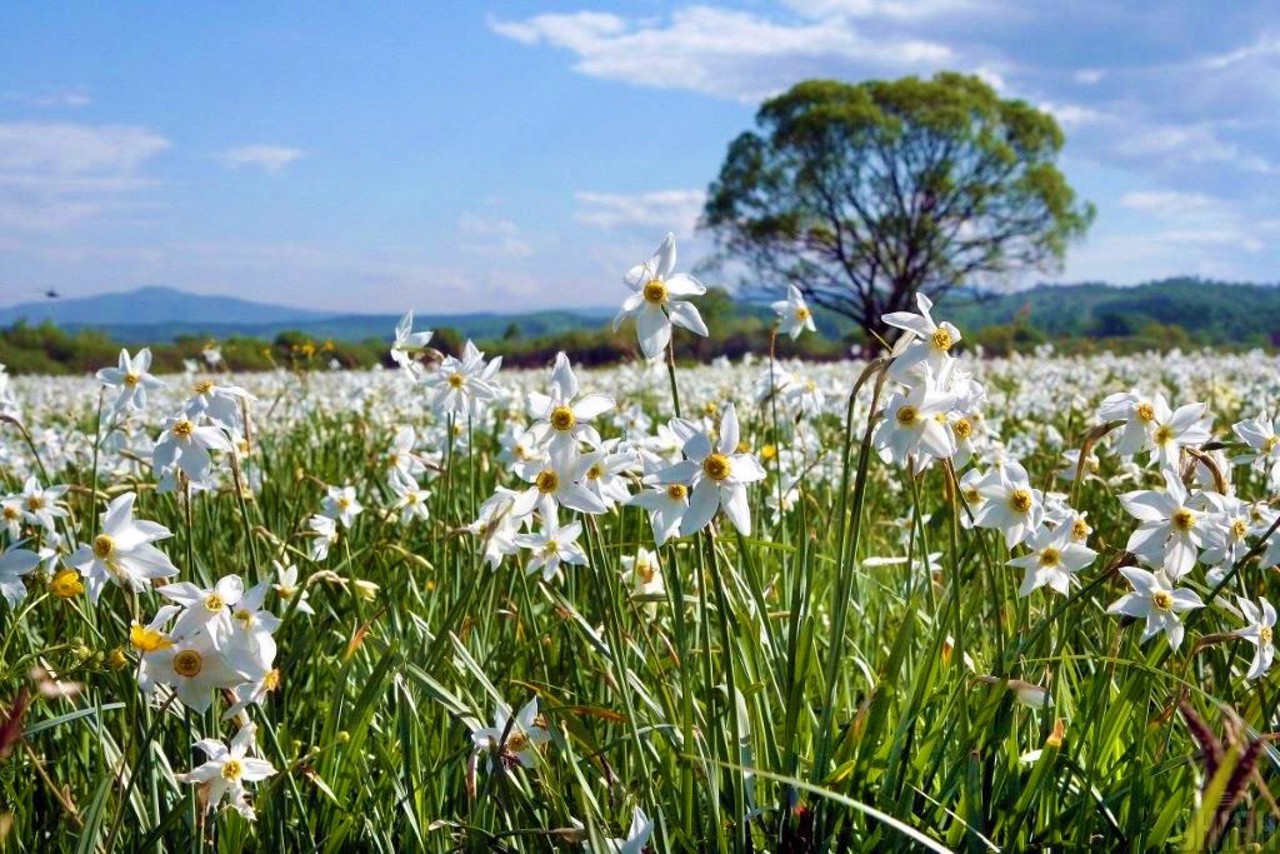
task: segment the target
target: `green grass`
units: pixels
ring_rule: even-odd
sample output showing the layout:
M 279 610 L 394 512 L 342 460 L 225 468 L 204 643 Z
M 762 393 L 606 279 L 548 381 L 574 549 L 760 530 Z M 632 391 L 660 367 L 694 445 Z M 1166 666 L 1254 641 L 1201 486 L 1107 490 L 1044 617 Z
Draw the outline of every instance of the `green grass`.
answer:
M 671 541 L 659 550 L 667 594 L 658 601 L 637 601 L 623 588 L 621 558 L 653 543 L 646 515 L 631 507 L 586 520 L 587 567 L 569 567 L 558 585 L 521 572 L 522 556 L 489 570 L 476 537 L 463 530 L 498 483 L 517 485 L 496 457 L 501 417 L 470 425 L 473 451 L 444 454 L 433 479 L 429 521 L 405 527 L 377 517 L 388 496 L 377 458 L 411 407 L 387 417 L 357 406 L 344 409 L 302 385 L 280 393 L 310 416 L 271 423 L 266 400 L 244 472 L 262 485 L 243 506 L 229 486 L 185 501 L 154 492 L 150 476 L 96 480 L 86 467 L 49 472 L 55 482 L 73 483 L 66 530 L 81 542 L 111 496 L 137 489 L 139 514 L 176 532 L 164 545 L 187 579 L 205 587 L 228 572 L 267 581 L 272 557 L 293 560 L 308 577 L 313 617 L 288 608 L 276 636 L 281 685 L 254 715 L 263 754 L 280 773 L 251 789 L 259 817 L 252 824 L 228 810 L 203 818 L 192 787 L 174 779 L 204 759 L 191 745 L 200 737 L 230 737 L 235 728 L 217 721 L 224 699 L 203 715 L 150 708 L 137 687 L 128 623 L 151 618 L 162 600 L 109 587 L 99 605 L 47 596 L 39 578 L 18 610 L 0 608 L 0 701 L 10 710 L 33 664 L 85 686 L 76 697 L 32 699 L 20 740 L 0 763 L 0 851 L 160 851 L 509 851 L 570 849 L 623 834 L 637 805 L 655 820 L 654 851 L 1199 849 L 1215 811 L 1200 809 L 1201 790 L 1211 785 L 1177 701 L 1187 700 L 1220 736 L 1234 713 L 1252 732 L 1269 732 L 1277 701 L 1274 678 L 1243 682 L 1240 641 L 1197 646 L 1196 639 L 1239 626 L 1215 606 L 1190 620 L 1187 642 L 1171 655 L 1161 635 L 1139 646 L 1139 630 L 1104 612 L 1129 587 L 1114 570 L 1133 524 L 1116 501 L 1118 462 L 1104 454 L 1101 472 L 1080 482 L 1072 506 L 1088 511 L 1099 556 L 1070 597 L 1016 594 L 1019 575 L 998 532 L 966 528 L 947 471 L 936 465 L 914 480 L 870 448 L 872 395 L 886 396 L 873 372 L 841 416 L 812 419 L 838 476 L 804 478 L 796 507 L 776 524 L 764 501 L 779 488 L 773 477 L 751 489 L 754 534 L 743 538 L 720 517 L 716 531 Z M 551 739 L 532 770 L 470 771 L 472 729 L 490 725 L 496 702 L 518 708 L 535 695 Z M 319 509 L 324 484 L 353 483 L 368 509 L 321 564 L 308 560 L 304 520 Z M 1053 426 L 1077 448 L 1090 428 L 1090 405 L 1063 403 L 1056 415 L 1002 412 L 1004 435 Z M 1274 844 L 1275 818 L 1251 783 L 1219 845 Z M 743 439 L 755 451 L 790 443 L 793 413 L 742 405 Z M 1219 593 L 1268 594 L 1275 578 L 1250 559 Z M 1046 444 L 1022 459 L 1037 486 L 1053 485 L 1059 452 Z M 1018 702 L 1009 678 L 1049 687 L 1052 705 L 1040 710 Z M 58 423 L 31 425 L 94 434 L 93 412 L 78 404 Z M 686 412 L 714 402 L 709 383 L 681 377 Z M 992 398 L 1023 393 L 1015 368 L 991 379 Z M 1257 475 L 1237 467 L 1234 482 L 1242 495 L 1266 495 Z M 662 386 L 641 401 L 655 417 L 671 416 Z M 610 387 L 602 375 L 582 374 L 584 391 Z M 18 448 L 23 433 L 7 422 L 0 437 Z M 1271 780 L 1275 754 L 1268 747 L 1258 767 Z M 1219 426 L 1241 414 L 1239 402 L 1218 412 Z M 6 492 L 21 488 L 16 467 L 2 478 Z M 357 593 L 356 579 L 378 586 L 367 598 Z M 1099 380 L 1096 395 L 1128 387 Z M 1199 571 L 1190 585 L 1210 598 Z

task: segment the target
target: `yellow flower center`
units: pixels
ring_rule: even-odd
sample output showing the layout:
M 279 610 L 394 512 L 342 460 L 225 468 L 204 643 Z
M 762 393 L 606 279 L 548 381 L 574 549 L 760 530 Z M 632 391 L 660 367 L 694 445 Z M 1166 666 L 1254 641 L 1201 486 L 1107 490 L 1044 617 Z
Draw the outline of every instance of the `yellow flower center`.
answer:
M 725 455 L 718 453 L 713 453 L 704 460 L 703 465 L 703 470 L 706 475 L 713 480 L 718 481 L 723 481 L 729 477 L 731 472 L 730 460 Z
M 1231 526 L 1231 530 L 1234 537 L 1239 540 L 1243 540 L 1248 531 L 1248 527 L 1244 520 L 1240 519 L 1235 519 Z
M 274 668 L 265 675 L 262 681 L 263 686 L 266 691 L 273 691 L 279 686 L 281 679 L 281 673 L 278 668 Z
M 189 440 L 194 432 L 195 426 L 189 419 L 180 419 L 173 425 L 172 430 L 173 435 L 178 438 L 184 440 Z
M 1153 405 L 1144 401 L 1138 405 L 1135 410 L 1137 416 L 1141 421 L 1149 423 L 1154 420 L 1155 414 Z
M 213 613 L 221 612 L 226 605 L 222 597 L 216 593 L 210 593 L 205 599 L 204 603 L 207 610 Z
M 955 435 L 962 440 L 967 439 L 971 436 L 973 428 L 971 422 L 966 418 L 960 418 L 952 425 Z
M 12 505 L 5 505 L 3 509 L 3 515 L 6 520 L 15 520 L 19 518 L 21 514 L 18 508 Z
M 1015 511 L 1019 513 L 1027 513 L 1031 509 L 1033 501 L 1032 494 L 1027 489 L 1021 488 L 1017 488 L 1011 494 L 1009 500 L 1010 507 Z
M 549 420 L 555 430 L 562 432 L 566 432 L 572 429 L 576 423 L 576 417 L 571 409 L 566 406 L 559 406 L 552 411 Z
M 637 562 L 635 568 L 636 573 L 645 584 L 651 583 L 654 577 L 656 568 L 653 564 L 647 561 Z
M 230 758 L 225 761 L 221 770 L 221 777 L 225 780 L 233 782 L 239 780 L 243 772 L 242 764 L 238 759 Z
M 247 628 L 253 621 L 253 614 L 249 610 L 241 608 L 234 613 L 234 618 Z
M 1172 526 L 1177 530 L 1184 532 L 1188 531 L 1195 525 L 1195 517 L 1194 512 L 1186 508 L 1180 508 L 1172 514 L 1171 519 Z
M 140 381 L 140 374 L 136 372 L 127 372 L 123 379 L 124 384 L 132 388 L 138 385 Z
M 585 475 L 586 479 L 593 480 L 599 479 L 603 473 L 603 467 L 600 463 L 596 463 L 589 468 Z
M 28 511 L 35 512 L 41 510 L 44 506 L 45 503 L 41 495 L 32 495 L 27 498 L 26 504 Z
M 523 732 L 517 731 L 512 731 L 508 737 L 505 744 L 506 749 L 512 753 L 520 753 L 529 747 L 529 739 Z
M 668 486 L 666 492 L 669 498 L 674 501 L 681 501 L 685 500 L 688 494 L 688 490 L 686 486 L 682 484 L 676 483 Z
M 1072 538 L 1077 541 L 1082 541 L 1086 540 L 1091 530 L 1086 521 L 1082 518 L 1077 518 L 1072 524 Z
M 204 395 L 209 393 L 214 387 L 214 382 L 209 379 L 202 379 L 195 384 L 194 389 L 195 393 L 199 395 Z
M 339 496 L 336 501 L 337 506 L 342 510 L 348 510 L 351 506 L 351 500 L 345 496 Z
M 193 678 L 201 672 L 203 662 L 199 652 L 188 649 L 177 654 L 173 661 L 173 668 L 176 673 L 184 677 Z
M 100 534 L 95 537 L 92 546 L 93 552 L 96 558 L 104 561 L 110 558 L 114 552 L 115 548 L 114 538 L 106 534 Z
M 173 643 L 165 634 L 157 630 L 146 627 L 134 621 L 130 630 L 130 641 L 133 646 L 144 653 L 154 652 L 172 647 Z
M 900 407 L 897 412 L 895 418 L 896 422 L 900 425 L 906 427 L 914 425 L 920 417 L 917 408 L 908 404 Z
M 652 279 L 645 284 L 642 291 L 644 299 L 651 304 L 656 305 L 661 305 L 667 301 L 668 293 L 667 285 L 659 279 Z
M 980 504 L 982 498 L 981 494 L 976 487 L 970 486 L 964 490 L 963 497 L 967 504 L 972 505 Z
M 932 341 L 934 348 L 940 351 L 945 352 L 949 351 L 953 345 L 953 339 L 950 333 L 944 328 L 939 328 L 932 334 Z
M 465 382 L 465 377 L 460 373 L 455 372 L 449 376 L 447 381 L 449 386 L 455 389 L 461 388 Z
M 1164 445 L 1171 441 L 1174 435 L 1172 428 L 1166 425 L 1161 425 L 1155 430 L 1154 439 L 1157 445 Z
M 806 306 L 798 306 L 795 310 L 794 315 L 795 319 L 800 322 L 806 322 L 811 316 L 811 310 Z
M 555 492 L 558 488 L 560 479 L 556 471 L 552 469 L 545 469 L 537 475 L 535 482 L 535 486 L 541 493 L 546 494 Z
M 1055 549 L 1051 547 L 1045 549 L 1040 553 L 1039 560 L 1040 565 L 1046 567 L 1055 567 L 1059 565 L 1061 557 L 1060 553 Z
M 1163 590 L 1157 590 L 1152 597 L 1152 604 L 1159 610 L 1164 611 L 1168 611 L 1172 609 L 1173 601 L 1172 595 L 1169 591 Z
M 1271 627 L 1267 626 L 1261 626 L 1259 629 L 1259 641 L 1261 645 L 1271 645 L 1273 638 L 1273 631 Z
M 1273 452 L 1280 443 L 1280 436 L 1276 435 L 1272 435 L 1267 437 L 1263 444 L 1262 451 L 1262 455 L 1268 455 Z
M 777 457 L 777 449 L 775 445 L 771 444 L 766 444 L 761 448 L 760 455 L 761 459 L 767 461 L 771 460 Z

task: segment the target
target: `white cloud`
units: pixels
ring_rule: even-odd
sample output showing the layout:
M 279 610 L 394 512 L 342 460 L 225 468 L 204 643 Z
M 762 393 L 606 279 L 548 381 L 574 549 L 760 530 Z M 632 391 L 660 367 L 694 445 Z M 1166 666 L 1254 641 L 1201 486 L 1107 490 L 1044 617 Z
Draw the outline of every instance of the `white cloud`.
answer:
M 28 106 L 47 108 L 79 108 L 87 106 L 93 102 L 91 96 L 81 89 L 69 89 L 35 94 L 17 92 L 6 92 L 3 99 L 24 104 Z
M 1221 70 L 1242 63 L 1257 59 L 1268 59 L 1280 57 L 1280 35 L 1268 33 L 1261 36 L 1253 43 L 1229 52 L 1208 57 L 1201 60 L 1200 65 L 1204 68 L 1211 70 Z
M 1123 207 L 1134 210 L 1157 213 L 1178 214 L 1212 211 L 1218 209 L 1218 202 L 1203 194 L 1174 191 L 1136 191 L 1126 193 L 1120 197 L 1119 204 Z
M 276 173 L 304 155 L 303 151 L 293 148 L 275 145 L 247 145 L 229 149 L 216 156 L 229 168 L 236 169 L 248 167 L 261 169 L 269 173 Z
M 664 190 L 628 195 L 580 191 L 573 194 L 578 207 L 574 215 L 575 220 L 585 225 L 607 229 L 628 229 L 641 228 L 656 233 L 671 231 L 682 237 L 692 236 L 706 199 L 704 190 Z
M 0 172 L 35 172 L 66 175 L 93 173 L 106 174 L 130 173 L 144 162 L 170 147 L 168 140 L 145 128 L 113 125 L 96 126 L 56 123 L 0 123 Z
M 489 218 L 467 212 L 459 218 L 458 227 L 459 232 L 465 235 L 478 236 L 513 236 L 519 233 L 519 227 L 511 220 L 499 218 Z
M 133 195 L 154 183 L 138 173 L 144 164 L 171 146 L 168 140 L 148 129 L 128 126 L 92 126 L 56 123 L 0 123 L 0 229 L 11 231 L 59 231 L 110 210 L 118 212 L 138 207 Z
M 674 11 L 668 21 L 631 19 L 595 12 L 539 15 L 520 22 L 489 21 L 493 31 L 528 45 L 542 44 L 569 50 L 578 57 L 573 69 L 585 75 L 651 87 L 687 89 L 752 102 L 781 90 L 799 80 L 819 74 L 854 77 L 890 73 L 929 72 L 958 62 L 951 47 L 920 37 L 864 34 L 844 15 L 782 22 L 745 12 L 707 6 L 695 6 Z
M 939 17 L 950 14 L 979 12 L 984 11 L 980 7 L 988 7 L 985 11 L 990 12 L 993 8 L 1004 4 L 987 0 L 786 0 L 786 4 L 797 11 L 812 17 L 843 16 L 858 18 L 875 18 L 895 20 L 919 20 Z
M 1087 68 L 1076 71 L 1073 75 L 1073 79 L 1078 83 L 1086 85 L 1093 85 L 1102 81 L 1106 75 L 1106 70 L 1095 68 Z

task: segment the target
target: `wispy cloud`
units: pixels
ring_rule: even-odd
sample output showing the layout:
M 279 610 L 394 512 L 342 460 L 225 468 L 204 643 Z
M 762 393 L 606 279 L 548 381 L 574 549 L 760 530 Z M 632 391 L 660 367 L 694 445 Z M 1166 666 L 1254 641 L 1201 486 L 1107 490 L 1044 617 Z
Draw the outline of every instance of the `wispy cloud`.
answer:
M 294 148 L 276 145 L 263 145 L 259 144 L 235 147 L 222 152 L 216 156 L 229 168 L 235 169 L 248 168 L 257 168 L 269 173 L 276 173 L 305 155 L 304 151 Z
M 106 211 L 127 209 L 135 205 L 132 195 L 153 182 L 138 173 L 142 165 L 170 147 L 170 141 L 146 128 L 113 125 L 99 126 L 47 123 L 0 123 L 0 227 L 6 230 L 45 231 L 61 230 Z
M 490 20 L 490 27 L 497 33 L 529 45 L 543 44 L 575 53 L 574 69 L 585 75 L 651 87 L 686 89 L 753 102 L 819 71 L 855 77 L 891 72 L 903 73 L 936 70 L 957 60 L 951 47 L 922 37 L 871 36 L 862 32 L 850 16 L 828 12 L 821 18 L 805 17 L 782 21 L 738 10 L 707 6 L 696 6 L 675 10 L 668 20 L 630 19 L 607 13 L 589 12 L 541 14 L 522 21 Z
M 92 102 L 91 96 L 82 89 L 74 88 L 69 89 L 37 93 L 7 92 L 2 96 L 4 100 L 23 104 L 28 106 L 44 108 L 79 108 L 89 106 Z
M 581 191 L 573 193 L 577 206 L 574 216 L 575 220 L 585 225 L 606 229 L 643 229 L 649 233 L 670 230 L 682 237 L 692 236 L 705 202 L 705 191 L 697 189 L 674 189 L 632 194 L 616 194 Z

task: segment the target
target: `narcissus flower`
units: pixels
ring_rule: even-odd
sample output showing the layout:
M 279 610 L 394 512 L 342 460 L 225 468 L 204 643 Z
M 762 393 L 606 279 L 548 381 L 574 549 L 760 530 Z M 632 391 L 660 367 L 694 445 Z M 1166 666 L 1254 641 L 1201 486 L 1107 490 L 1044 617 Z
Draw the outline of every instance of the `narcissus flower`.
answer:
M 1245 598 L 1237 597 L 1242 614 L 1250 625 L 1233 633 L 1237 636 L 1246 639 L 1255 645 L 1256 651 L 1246 678 L 1252 680 L 1261 676 L 1270 668 L 1274 657 L 1274 630 L 1277 614 L 1270 602 L 1265 599 L 1260 600 L 1260 608 Z
M 136 494 L 131 492 L 119 496 L 111 502 L 103 515 L 100 531 L 91 543 L 80 548 L 67 559 L 67 565 L 77 568 L 86 579 L 91 599 L 96 605 L 106 582 L 111 581 L 128 590 L 140 592 L 146 589 L 154 579 L 174 577 L 179 572 L 169 558 L 151 543 L 173 536 L 168 529 L 154 522 L 133 519 L 132 515 Z
M 687 485 L 689 489 L 689 505 L 681 520 L 680 535 L 686 536 L 707 526 L 721 506 L 739 532 L 749 536 L 752 528 L 746 485 L 765 479 L 766 473 L 753 454 L 738 452 L 740 433 L 735 406 L 729 403 L 721 420 L 719 442 L 714 446 L 706 432 L 698 432 L 686 441 L 683 451 L 687 459 L 666 469 L 657 476 L 658 483 L 668 485 Z
M 1151 572 L 1135 567 L 1123 567 L 1119 570 L 1133 586 L 1134 590 L 1109 606 L 1106 612 L 1145 619 L 1146 623 L 1141 641 L 1146 641 L 1161 631 L 1165 633 L 1171 648 L 1176 650 L 1181 644 L 1184 634 L 1184 628 L 1178 614 L 1204 606 L 1197 593 L 1188 589 L 1176 589 L 1164 571 Z
M 675 274 L 676 250 L 674 234 L 669 233 L 651 260 L 630 268 L 623 281 L 636 292 L 625 300 L 613 323 L 613 330 L 617 330 L 626 317 L 635 316 L 637 336 L 643 353 L 651 361 L 661 357 L 671 338 L 672 324 L 680 326 L 706 338 L 709 333 L 696 307 L 678 298 L 705 295 L 706 289 L 697 279 L 685 273 Z
M 37 553 L 24 549 L 11 548 L 0 555 L 0 592 L 8 603 L 11 609 L 17 606 L 26 596 L 26 586 L 22 579 L 39 565 L 40 559 Z
M 143 348 L 132 358 L 124 348 L 120 352 L 117 368 L 103 368 L 96 373 L 97 379 L 109 388 L 118 389 L 119 393 L 112 405 L 112 410 L 117 413 L 126 410 L 140 410 L 146 406 L 147 390 L 161 387 L 165 384 L 149 373 L 152 357 L 149 348 Z
M 517 764 L 527 767 L 533 767 L 538 748 L 550 739 L 549 733 L 535 723 L 539 711 L 536 696 L 512 718 L 510 707 L 503 703 L 496 705 L 493 727 L 475 730 L 471 735 L 475 753 L 489 753 L 488 769 L 493 772 L 501 765 L 511 767 Z
M 787 299 L 772 303 L 772 309 L 778 316 L 779 330 L 795 339 L 805 330 L 812 331 L 816 329 L 812 313 L 805 301 L 799 289 L 794 285 L 789 285 Z
M 244 783 L 260 781 L 277 773 L 269 761 L 247 755 L 250 748 L 255 744 L 256 725 L 249 723 L 241 727 L 229 745 L 217 739 L 202 739 L 194 744 L 208 757 L 204 763 L 187 773 L 176 775 L 178 781 L 200 785 L 206 810 L 211 812 L 217 809 L 225 797 L 245 819 L 254 820 L 255 812 L 248 799 Z

